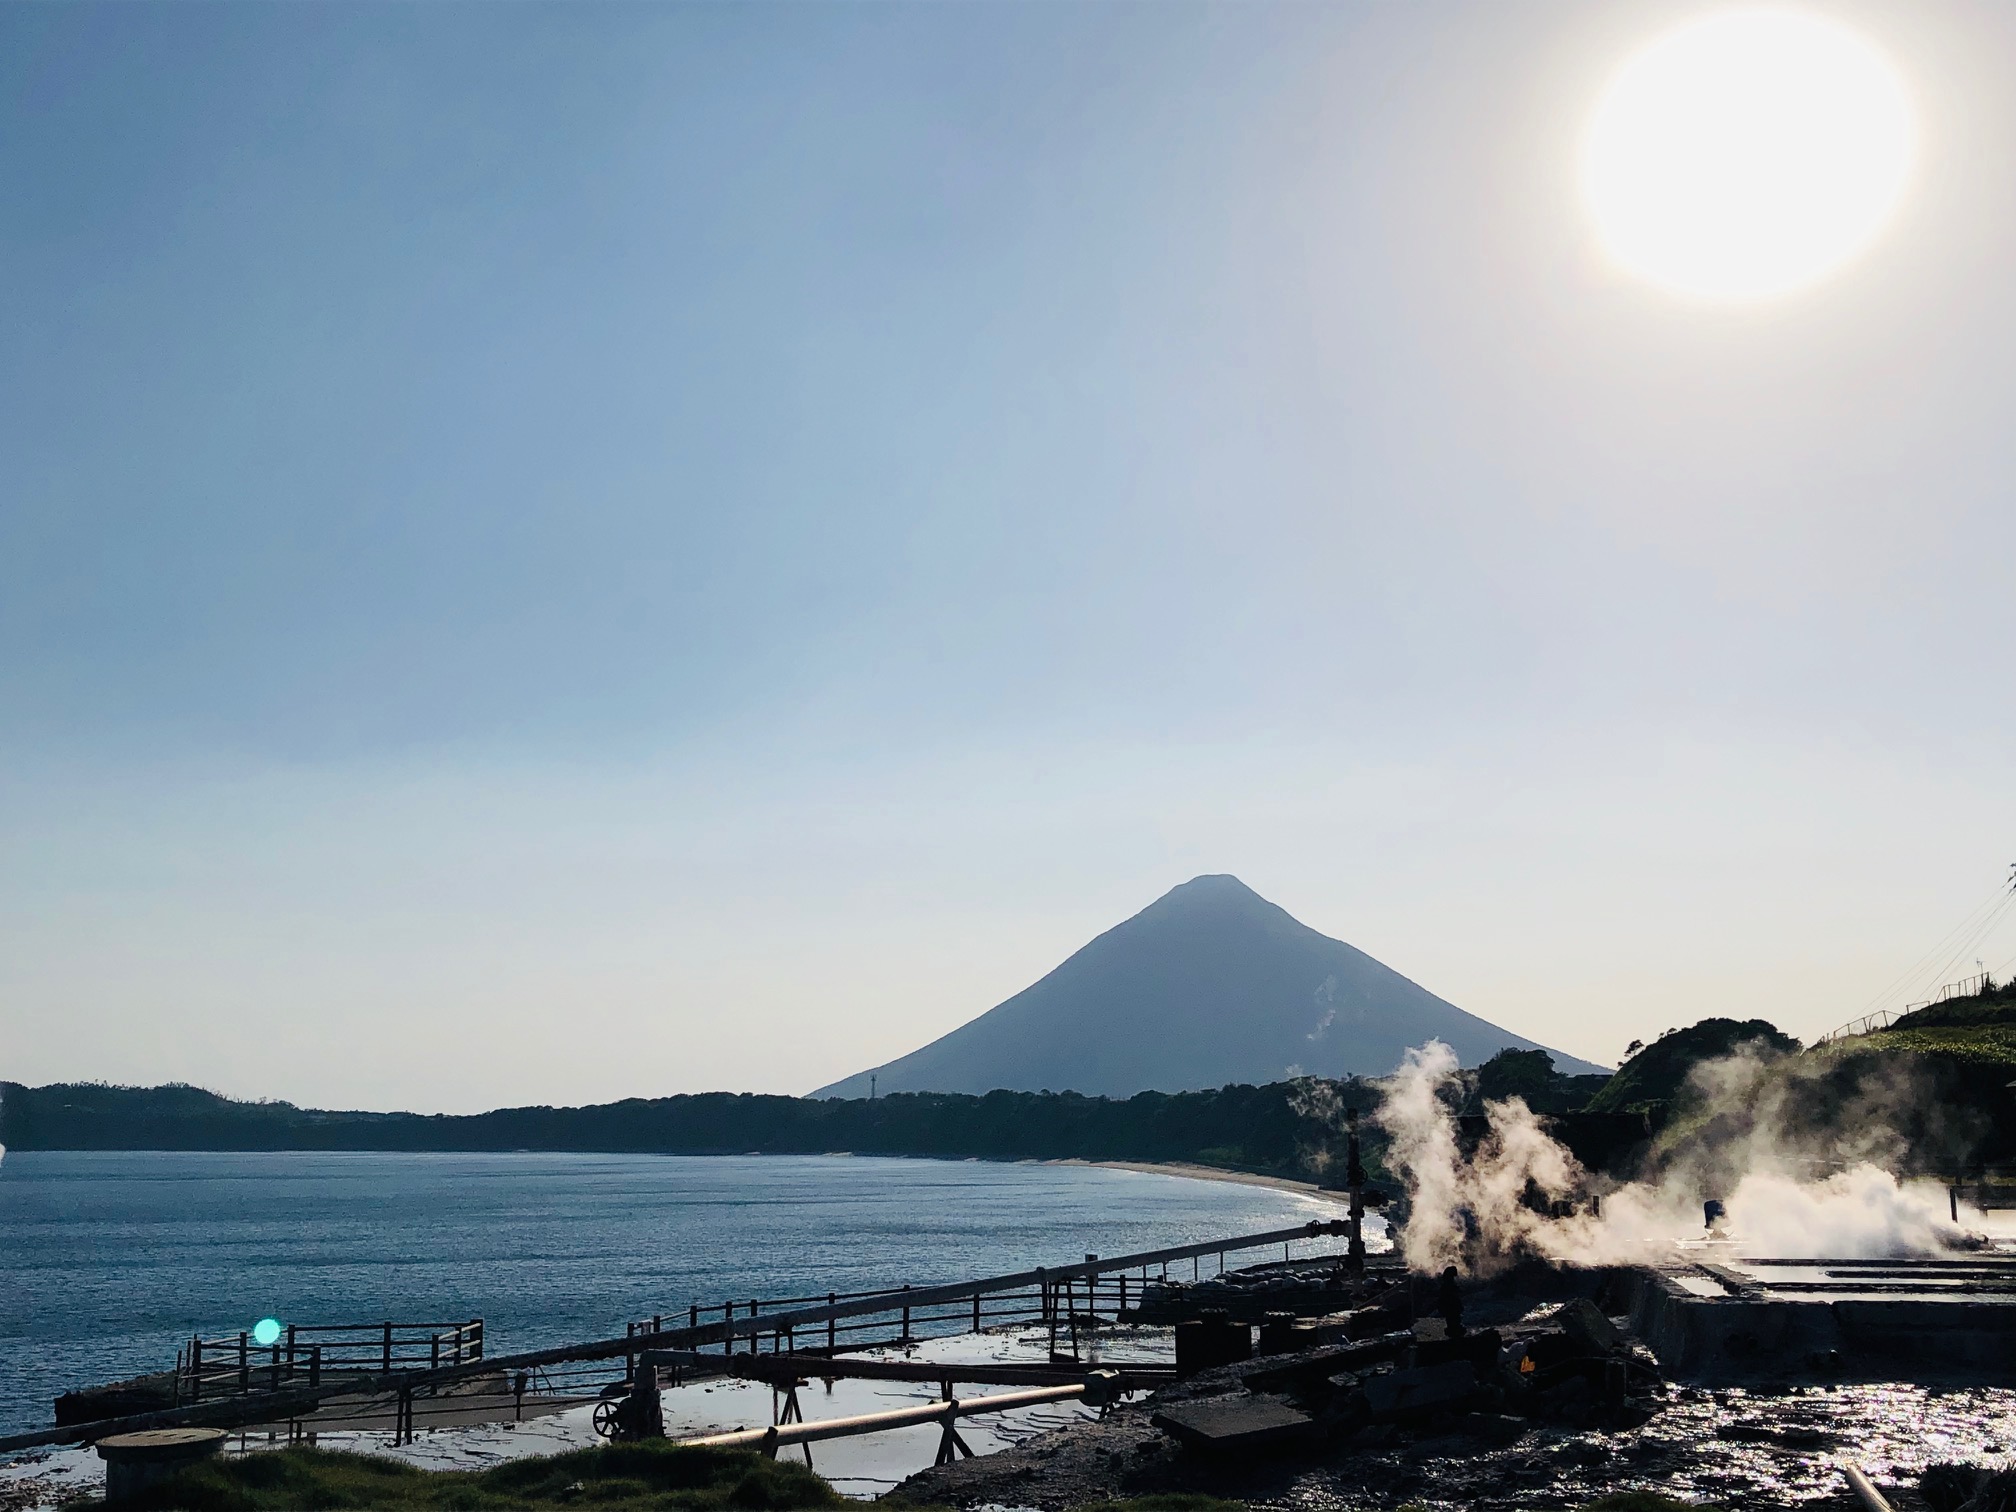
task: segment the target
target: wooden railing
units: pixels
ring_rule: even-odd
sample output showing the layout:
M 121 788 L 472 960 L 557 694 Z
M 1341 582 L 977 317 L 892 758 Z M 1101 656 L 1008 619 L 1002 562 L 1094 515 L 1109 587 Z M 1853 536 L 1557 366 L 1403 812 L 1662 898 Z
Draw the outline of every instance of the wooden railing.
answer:
M 190 1341 L 177 1376 L 190 1384 L 175 1409 L 0 1437 L 0 1452 L 96 1440 L 119 1432 L 183 1425 L 296 1424 L 333 1398 L 383 1400 L 387 1425 L 401 1438 L 410 1438 L 419 1419 L 454 1406 L 449 1393 L 465 1391 L 479 1377 L 497 1377 L 506 1399 L 528 1392 L 590 1399 L 611 1394 L 633 1379 L 641 1355 L 652 1350 L 733 1351 L 735 1341 L 818 1354 L 829 1347 L 860 1350 L 930 1330 L 963 1333 L 977 1312 L 983 1322 L 1047 1317 L 1053 1339 L 1095 1310 L 1135 1296 L 1142 1281 L 1186 1261 L 1199 1277 L 1208 1259 L 1222 1270 L 1227 1256 L 1281 1245 L 1286 1259 L 1297 1243 L 1347 1236 L 1348 1222 L 1333 1220 L 1255 1234 L 942 1285 L 784 1298 L 707 1306 L 631 1324 L 622 1335 L 499 1356 L 485 1355 L 481 1322 L 389 1325 L 381 1324 L 304 1327 L 263 1350 L 246 1334 Z
M 726 1355 L 743 1339 L 756 1351 L 768 1341 L 772 1353 L 855 1350 L 1018 1323 L 1048 1323 L 1054 1353 L 1060 1329 L 1075 1335 L 1078 1321 L 1128 1309 L 1150 1281 L 1169 1279 L 1169 1266 L 1188 1262 L 1194 1280 L 1208 1258 L 1223 1272 L 1227 1255 L 1280 1245 L 1287 1261 L 1296 1242 L 1347 1235 L 1345 1220 L 1318 1221 L 1298 1227 L 1102 1259 L 1088 1254 L 1083 1262 L 945 1285 L 689 1305 L 684 1314 L 661 1314 L 626 1325 L 629 1339 L 678 1348 L 717 1347 Z
M 479 1361 L 484 1358 L 484 1326 L 481 1318 L 457 1323 L 383 1323 L 286 1326 L 282 1335 L 269 1345 L 258 1345 L 249 1331 L 207 1339 L 196 1335 L 177 1353 L 176 1401 L 194 1403 L 229 1395 L 303 1387 L 318 1390 L 326 1372 L 332 1376 L 383 1375 L 406 1369 L 436 1369 Z

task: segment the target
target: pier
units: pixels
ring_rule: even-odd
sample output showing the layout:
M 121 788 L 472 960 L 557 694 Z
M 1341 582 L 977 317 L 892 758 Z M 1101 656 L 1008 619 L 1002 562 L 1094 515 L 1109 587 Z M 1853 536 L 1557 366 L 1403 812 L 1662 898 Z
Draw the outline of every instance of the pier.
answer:
M 490 1357 L 480 1319 L 457 1324 L 351 1325 L 296 1329 L 291 1355 L 284 1341 L 262 1351 L 237 1335 L 192 1340 L 183 1350 L 176 1377 L 189 1370 L 192 1398 L 161 1410 L 68 1424 L 0 1438 L 0 1452 L 95 1441 L 119 1433 L 170 1427 L 280 1427 L 292 1438 L 365 1420 L 386 1423 L 398 1441 L 410 1440 L 420 1426 L 506 1418 L 622 1395 L 649 1351 L 707 1352 L 722 1360 L 746 1352 L 798 1357 L 813 1371 L 821 1358 L 1018 1323 L 1048 1325 L 1053 1362 L 1075 1363 L 1075 1326 L 1131 1306 L 1151 1282 L 1224 1270 L 1228 1257 L 1278 1248 L 1290 1259 L 1297 1245 L 1349 1237 L 1351 1224 L 1338 1219 L 1107 1258 L 1091 1255 L 1070 1263 L 939 1285 L 700 1304 L 628 1323 L 621 1335 Z

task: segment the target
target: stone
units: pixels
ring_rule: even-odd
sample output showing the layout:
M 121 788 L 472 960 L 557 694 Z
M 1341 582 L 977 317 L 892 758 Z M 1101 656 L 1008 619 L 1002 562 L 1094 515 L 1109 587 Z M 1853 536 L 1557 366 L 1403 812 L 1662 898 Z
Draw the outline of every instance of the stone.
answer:
M 1463 1416 L 1458 1424 L 1462 1431 L 1502 1447 L 1515 1442 L 1529 1431 L 1530 1425 L 1523 1419 L 1509 1414 L 1473 1412 Z
M 1586 1299 L 1578 1298 L 1561 1304 L 1535 1320 L 1561 1330 L 1573 1350 L 1584 1355 L 1602 1355 L 1611 1353 L 1621 1347 L 1623 1340 L 1619 1330 L 1595 1304 Z
M 1239 1394 L 1172 1404 L 1152 1415 L 1151 1423 L 1188 1447 L 1216 1453 L 1263 1451 L 1289 1446 L 1312 1438 L 1317 1430 L 1313 1419 L 1281 1398 L 1267 1395 Z
M 1474 1366 L 1466 1359 L 1430 1366 L 1366 1377 L 1361 1384 L 1375 1419 L 1385 1420 L 1442 1409 L 1452 1409 L 1465 1405 L 1477 1390 L 1478 1380 Z

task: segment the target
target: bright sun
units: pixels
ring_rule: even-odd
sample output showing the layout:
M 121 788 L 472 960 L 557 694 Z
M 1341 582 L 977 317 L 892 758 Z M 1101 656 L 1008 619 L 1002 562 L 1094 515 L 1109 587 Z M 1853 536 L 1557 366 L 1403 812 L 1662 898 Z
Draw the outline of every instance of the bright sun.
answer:
M 1843 264 L 1872 242 L 1901 196 L 1913 157 L 1915 129 L 1904 84 L 1884 56 L 1858 34 L 1836 23 L 1794 10 L 1769 8 L 1720 11 L 1671 31 L 1628 60 L 1603 91 L 1587 131 L 1582 160 L 1583 187 L 1604 245 L 1624 268 L 1672 292 L 1708 300 L 1751 301 L 1796 290 Z

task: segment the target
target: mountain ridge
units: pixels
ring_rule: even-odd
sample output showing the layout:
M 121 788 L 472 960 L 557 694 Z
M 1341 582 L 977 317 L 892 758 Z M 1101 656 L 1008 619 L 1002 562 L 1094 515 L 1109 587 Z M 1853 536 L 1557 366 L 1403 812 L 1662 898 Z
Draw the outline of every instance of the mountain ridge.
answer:
M 1183 1092 L 1236 1082 L 1263 1084 L 1302 1074 L 1333 1077 L 1378 1075 L 1393 1070 L 1408 1047 L 1440 1037 L 1470 1066 L 1503 1049 L 1546 1049 L 1564 1073 L 1593 1073 L 1607 1069 L 1546 1047 L 1458 1008 L 1355 947 L 1315 931 L 1229 874 L 1205 874 L 1178 885 L 1141 911 L 1095 937 L 1030 986 L 974 1019 L 908 1054 L 819 1088 L 813 1098 L 865 1096 L 872 1076 L 880 1092 L 1076 1091 L 1088 1095 L 1125 1097 L 1141 1091 Z

